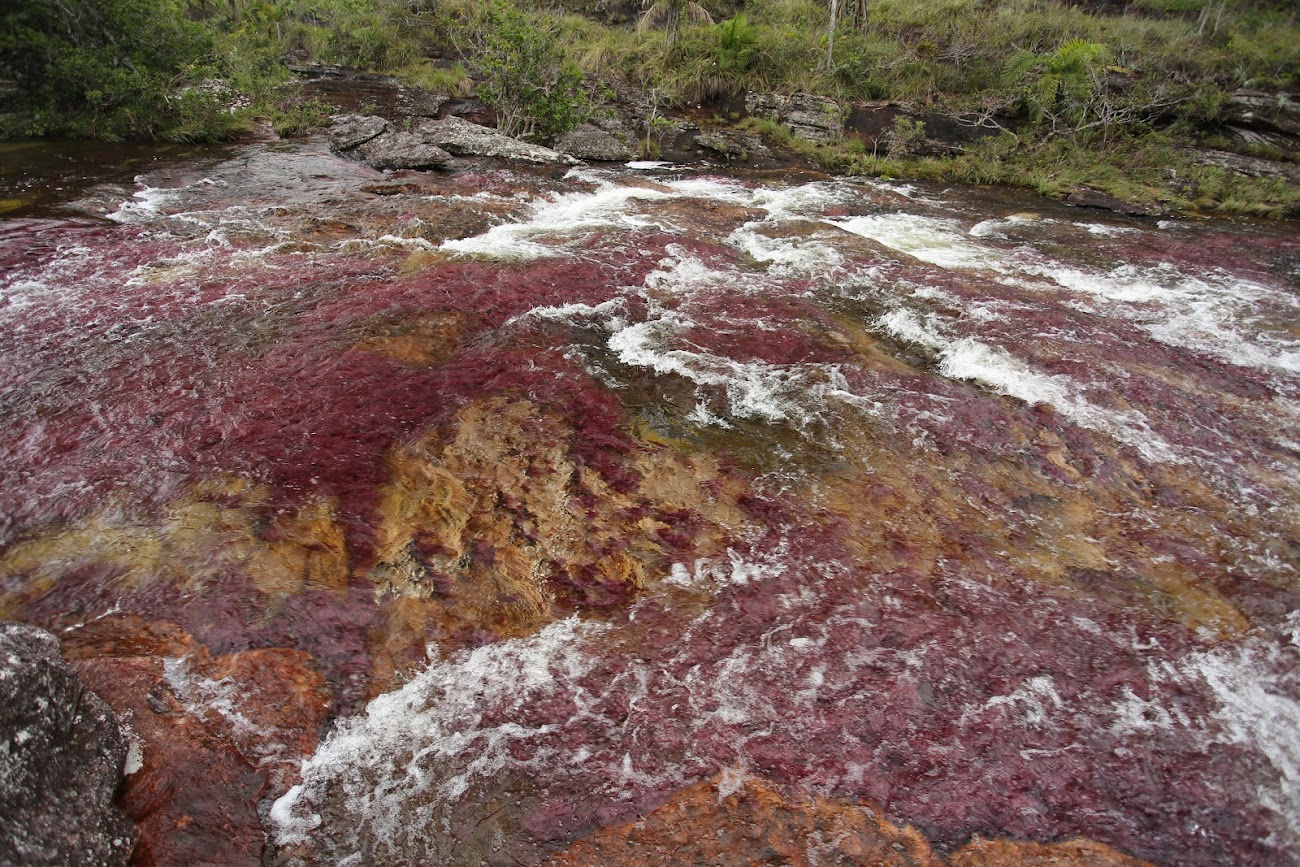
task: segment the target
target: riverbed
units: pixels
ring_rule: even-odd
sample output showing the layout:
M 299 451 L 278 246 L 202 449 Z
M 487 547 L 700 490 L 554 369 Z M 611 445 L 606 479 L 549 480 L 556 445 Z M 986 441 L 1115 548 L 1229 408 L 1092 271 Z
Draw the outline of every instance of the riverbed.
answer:
M 1077 838 L 1155 864 L 1274 864 L 1300 859 L 1300 242 L 1295 223 L 1117 217 L 1009 191 L 680 165 L 531 168 L 461 160 L 448 171 L 380 173 L 309 140 L 118 156 L 39 195 L 27 180 L 0 221 L 0 616 L 51 628 L 94 688 L 136 729 L 141 758 L 121 797 L 160 862 L 224 845 L 228 863 L 714 863 L 699 835 L 746 862 L 776 845 L 749 832 L 772 825 L 771 803 L 800 818 L 802 863 L 852 863 L 868 839 L 900 840 L 937 859 L 983 838 L 1050 843 Z M 674 809 L 691 813 L 692 840 L 646 830 Z

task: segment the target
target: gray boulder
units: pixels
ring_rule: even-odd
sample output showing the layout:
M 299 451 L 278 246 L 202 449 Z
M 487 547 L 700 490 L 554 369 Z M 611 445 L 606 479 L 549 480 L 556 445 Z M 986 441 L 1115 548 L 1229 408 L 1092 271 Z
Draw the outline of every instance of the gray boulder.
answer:
M 442 148 L 456 156 L 490 157 L 538 163 L 575 164 L 577 160 L 553 150 L 503 135 L 497 131 L 451 115 L 441 120 L 424 122 L 417 125 L 414 132 L 427 142 Z
M 1300 137 L 1300 104 L 1289 93 L 1240 90 L 1231 95 L 1222 108 L 1222 119 L 1230 125 L 1279 133 L 1293 137 Z
M 112 802 L 121 778 L 128 747 L 115 716 L 108 706 L 85 687 L 61 657 L 59 639 L 44 630 L 18 623 L 0 623 L 0 865 L 119 865 L 128 863 L 135 842 L 135 828 L 127 817 Z
M 376 116 L 344 115 L 334 119 L 328 133 L 331 149 L 342 156 L 363 161 L 377 169 L 385 170 L 438 168 L 451 161 L 451 156 L 419 134 L 395 129 L 385 119 Z
M 589 161 L 623 162 L 633 159 L 635 155 L 626 142 L 614 134 L 591 124 L 583 124 L 563 136 L 556 144 L 557 151 L 580 160 Z
M 752 157 L 769 155 L 769 151 L 758 136 L 734 131 L 722 130 L 709 130 L 696 135 L 694 141 L 697 146 L 704 148 L 727 160 L 745 160 Z
M 1300 180 L 1300 167 L 1293 163 L 1258 158 L 1224 151 L 1207 149 L 1188 149 L 1183 151 L 1195 162 L 1205 165 L 1215 166 L 1251 177 Z
M 389 123 L 383 118 L 375 116 L 351 115 L 343 115 L 334 118 L 328 131 L 328 139 L 331 149 L 337 153 L 344 153 L 360 146 L 374 139 L 389 130 Z
M 383 170 L 440 168 L 451 160 L 451 155 L 428 141 L 422 134 L 390 130 L 358 146 L 355 151 L 356 155 L 375 168 Z

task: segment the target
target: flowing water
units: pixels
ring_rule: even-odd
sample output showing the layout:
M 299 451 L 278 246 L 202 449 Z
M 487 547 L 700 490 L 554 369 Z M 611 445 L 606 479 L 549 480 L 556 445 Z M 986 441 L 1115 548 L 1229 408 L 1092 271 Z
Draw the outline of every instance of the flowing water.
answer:
M 310 863 L 537 863 L 575 840 L 653 809 L 687 785 L 716 777 L 722 795 L 751 778 L 845 803 L 871 804 L 948 852 L 976 835 L 1051 840 L 1081 835 L 1162 864 L 1267 864 L 1300 860 L 1300 238 L 1293 224 L 1109 218 L 1012 193 L 805 176 L 625 168 L 533 171 L 467 164 L 448 174 L 380 174 L 310 143 L 256 145 L 163 163 L 124 186 L 86 190 L 79 212 L 16 210 L 0 224 L 0 615 L 47 625 L 90 653 L 109 653 L 151 623 L 182 631 L 213 655 L 276 647 L 299 649 L 327 686 L 332 727 L 302 755 L 277 741 L 259 753 L 292 768 L 260 805 L 273 859 Z M 169 650 L 168 684 L 181 699 L 252 727 L 239 679 L 202 680 Z

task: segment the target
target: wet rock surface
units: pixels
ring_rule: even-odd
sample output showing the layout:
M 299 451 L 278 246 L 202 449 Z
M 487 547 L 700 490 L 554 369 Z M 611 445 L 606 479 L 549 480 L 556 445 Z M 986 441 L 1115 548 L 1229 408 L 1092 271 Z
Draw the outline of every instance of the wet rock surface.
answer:
M 77 669 L 129 723 L 142 748 L 120 802 L 141 826 L 140 859 L 189 860 L 208 848 L 233 862 L 541 863 L 552 857 L 614 857 L 617 839 L 710 854 L 708 834 L 798 861 L 815 839 L 836 857 L 1120 860 L 1119 852 L 1163 864 L 1275 863 L 1297 851 L 1292 753 L 1300 687 L 1295 641 L 1297 513 L 1294 233 L 1270 224 L 1136 220 L 1006 194 L 753 172 L 660 172 L 455 161 L 446 170 L 383 176 L 315 141 L 255 145 L 155 171 L 100 204 L 108 220 L 12 221 L 0 236 L 3 344 L 0 462 L 18 483 L 0 489 L 0 614 L 57 630 Z
M 127 864 L 137 833 L 131 822 L 113 801 L 127 756 L 127 743 L 114 713 L 61 658 L 59 639 L 46 631 L 14 622 L 0 622 L 0 863 L 10 865 Z
M 297 781 L 299 762 L 313 751 L 330 702 L 322 678 L 310 668 L 310 658 L 301 651 L 266 649 L 215 657 L 175 625 L 119 616 L 71 632 L 71 652 L 78 675 L 105 699 L 130 728 L 133 744 L 129 773 L 117 802 L 138 827 L 138 838 L 132 864 L 214 863 L 255 865 L 262 863 L 264 836 L 257 804 L 265 798 L 279 796 Z
M 895 825 L 874 808 L 808 797 L 790 798 L 763 781 L 734 771 L 681 790 L 652 812 L 622 824 L 610 826 L 566 849 L 546 862 L 557 867 L 588 867 L 648 864 L 743 865 L 771 862 L 800 867 L 834 864 L 849 867 L 1024 867 L 1147 867 L 1148 862 L 1130 858 L 1104 845 L 1081 840 L 1044 844 L 1004 840 L 971 842 L 946 857 L 936 852 L 915 828 Z

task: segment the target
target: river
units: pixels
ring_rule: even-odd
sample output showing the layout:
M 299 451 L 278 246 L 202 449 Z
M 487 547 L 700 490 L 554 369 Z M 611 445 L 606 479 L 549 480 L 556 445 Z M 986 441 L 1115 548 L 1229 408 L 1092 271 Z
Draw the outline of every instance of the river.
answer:
M 381 174 L 308 141 L 134 153 L 66 182 L 10 183 L 0 227 L 0 615 L 52 628 L 118 711 L 132 708 L 144 761 L 123 797 L 155 848 L 207 830 L 199 807 L 167 826 L 131 792 L 179 773 L 251 828 L 239 856 L 281 863 L 612 863 L 602 841 L 637 839 L 630 821 L 711 786 L 704 823 L 733 853 L 750 852 L 738 798 L 757 792 L 912 827 L 941 855 L 978 838 L 1089 839 L 1158 864 L 1270 864 L 1300 860 L 1300 239 L 1294 223 L 1111 217 L 1010 191 L 676 166 L 535 169 L 463 162 L 450 172 Z M 165 760 L 197 727 L 244 781 Z M 173 717 L 146 722 L 145 681 L 166 689 Z M 858 862 L 821 837 L 821 863 Z

